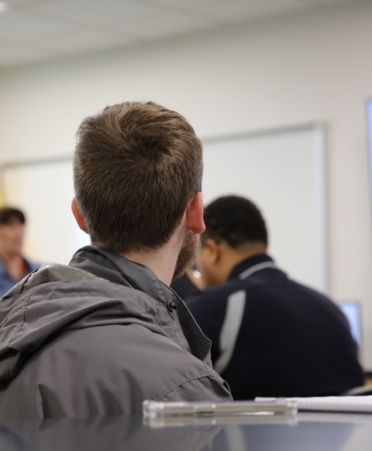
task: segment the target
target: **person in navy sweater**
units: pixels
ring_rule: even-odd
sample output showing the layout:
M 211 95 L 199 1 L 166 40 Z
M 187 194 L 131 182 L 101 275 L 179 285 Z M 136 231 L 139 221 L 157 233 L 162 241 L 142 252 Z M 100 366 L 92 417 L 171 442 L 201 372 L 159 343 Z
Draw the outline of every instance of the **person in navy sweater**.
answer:
M 212 359 L 215 370 L 229 383 L 235 400 L 253 399 L 257 397 L 298 397 L 336 395 L 364 383 L 364 373 L 358 361 L 358 348 L 352 337 L 349 324 L 343 313 L 327 296 L 290 279 L 276 264 L 267 253 L 268 235 L 265 222 L 259 209 L 250 201 L 242 197 L 226 196 L 216 200 L 205 208 L 204 218 L 206 229 L 202 236 L 197 265 L 207 289 L 185 300 L 188 306 L 205 335 L 212 340 Z

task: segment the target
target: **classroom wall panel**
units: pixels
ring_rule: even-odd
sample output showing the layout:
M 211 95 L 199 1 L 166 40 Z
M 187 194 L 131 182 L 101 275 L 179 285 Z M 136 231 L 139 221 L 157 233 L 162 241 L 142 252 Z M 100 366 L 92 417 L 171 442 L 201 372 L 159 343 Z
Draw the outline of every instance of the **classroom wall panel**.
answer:
M 327 291 L 327 259 L 326 244 L 324 162 L 322 128 L 318 125 L 306 125 L 290 128 L 262 131 L 254 134 L 219 137 L 204 142 L 204 167 L 203 190 L 205 204 L 222 195 L 233 194 L 248 197 L 257 202 L 265 217 L 269 232 L 269 252 L 281 267 L 297 280 L 323 291 Z M 72 169 L 72 159 L 35 162 L 5 167 L 1 170 L 5 197 L 8 202 L 23 209 L 29 218 L 25 253 L 40 261 L 54 261 L 67 264 L 73 254 L 79 247 L 89 243 L 89 237 L 77 227 L 70 209 L 71 200 L 73 196 Z M 306 209 L 301 208 L 305 203 Z M 226 161 L 230 162 L 227 168 Z
M 17 206 L 25 212 L 27 221 L 27 231 L 25 243 L 25 255 L 31 259 L 40 262 L 51 261 L 66 264 L 70 261 L 73 254 L 79 247 L 89 243 L 89 237 L 79 229 L 73 217 L 70 206 L 72 198 L 74 197 L 72 175 L 72 159 L 64 161 L 46 162 L 34 164 L 25 164 L 4 168 L 2 172 L 4 194 L 8 204 Z

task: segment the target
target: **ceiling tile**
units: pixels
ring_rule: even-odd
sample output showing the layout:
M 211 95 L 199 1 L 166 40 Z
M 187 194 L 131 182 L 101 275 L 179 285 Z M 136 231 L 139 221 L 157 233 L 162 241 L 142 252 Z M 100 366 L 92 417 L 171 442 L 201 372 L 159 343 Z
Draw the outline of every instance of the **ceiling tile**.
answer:
M 333 5 L 337 4 L 357 2 L 361 0 L 297 0 L 299 3 L 304 4 L 310 7 L 322 6 Z
M 28 39 L 37 36 L 41 36 L 53 33 L 66 31 L 69 29 L 66 25 L 45 20 L 27 14 L 19 11 L 8 11 L 0 15 L 0 36 L 9 39 L 13 39 L 17 40 L 22 39 Z
M 41 39 L 35 39 L 31 42 L 45 47 L 55 51 L 56 54 L 73 54 L 96 49 L 101 49 L 131 44 L 139 39 L 132 35 L 125 34 L 115 35 L 89 30 L 71 30 L 71 32 L 67 34 L 60 34 L 49 36 L 47 40 Z
M 5 1 L 10 7 L 15 6 L 21 5 L 32 4 L 42 1 L 42 0 L 3 0 L 1 1 Z M 43 0 L 45 1 L 47 1 L 48 0 Z
M 45 59 L 51 56 L 53 52 L 47 49 L 41 48 L 22 42 L 18 43 L 14 42 L 8 42 L 0 41 L 0 56 L 1 66 L 8 66 L 17 64 L 30 62 L 38 60 Z
M 46 3 L 50 3 L 51 0 L 0 0 L 5 2 L 10 10 L 21 10 L 26 8 L 40 5 Z M 56 1 L 65 1 L 63 0 L 53 0 Z
M 38 60 L 63 54 L 81 53 L 94 50 L 130 44 L 139 40 L 144 41 L 202 30 L 219 25 L 249 21 L 280 14 L 288 13 L 303 8 L 319 7 L 328 5 L 357 2 L 359 0 L 7 0 L 10 9 L 0 15 L 0 66 Z
M 188 10 L 196 12 L 210 17 L 217 18 L 226 22 L 241 22 L 255 20 L 259 18 L 281 14 L 292 11 L 307 8 L 307 6 L 299 3 L 295 0 L 278 0 L 275 2 L 272 0 L 254 0 L 244 1 L 240 0 L 231 2 L 215 2 L 212 0 L 208 0 L 197 6 L 189 6 Z
M 234 3 L 245 3 L 248 7 L 257 3 L 261 3 L 269 5 L 269 8 L 272 8 L 274 12 L 279 8 L 284 7 L 289 4 L 296 5 L 296 3 L 302 4 L 325 4 L 334 3 L 355 2 L 361 0 L 296 0 L 288 2 L 287 0 L 272 0 L 260 2 L 256 2 L 253 0 L 244 0 L 246 1 L 238 0 L 146 0 L 155 4 L 166 5 L 170 7 L 183 8 L 189 9 L 190 7 L 194 9 L 201 8 L 208 5 L 211 6 L 217 6 L 223 4 L 227 5 L 231 5 Z
M 201 6 L 206 3 L 210 3 L 212 1 L 210 0 L 149 0 L 154 3 L 162 5 L 166 5 L 172 7 L 179 7 L 186 8 L 190 6 Z M 229 1 L 227 0 L 212 0 L 213 4 L 218 3 L 224 2 L 226 3 Z M 232 0 L 230 1 L 234 1 L 236 0 Z
M 65 0 L 67 1 L 52 2 L 30 7 L 30 10 L 61 19 L 92 25 L 103 25 L 114 20 L 123 20 L 130 21 L 134 18 L 158 12 L 161 7 L 144 5 L 139 3 L 122 0 Z
M 192 32 L 198 30 L 207 29 L 213 26 L 213 22 L 187 14 L 181 14 L 167 12 L 159 14 L 159 13 L 139 18 L 130 22 L 124 22 L 120 21 L 112 22 L 109 25 L 111 29 L 124 31 L 141 37 L 150 38 L 156 38 Z

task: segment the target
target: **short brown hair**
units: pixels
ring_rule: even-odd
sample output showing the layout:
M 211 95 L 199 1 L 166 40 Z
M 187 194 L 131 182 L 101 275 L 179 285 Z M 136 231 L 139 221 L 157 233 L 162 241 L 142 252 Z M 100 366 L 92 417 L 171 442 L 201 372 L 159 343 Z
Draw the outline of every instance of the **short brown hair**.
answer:
M 126 102 L 107 107 L 96 116 L 87 117 L 80 126 L 77 133 L 78 140 L 74 160 L 74 180 L 76 200 L 83 215 L 92 241 L 115 252 L 124 252 L 158 248 L 168 241 L 182 217 L 189 199 L 201 189 L 202 169 L 202 146 L 192 127 L 183 116 L 154 103 Z
M 22 224 L 25 224 L 26 220 L 25 215 L 22 211 L 16 208 L 12 207 L 5 206 L 1 208 L 0 209 L 0 225 L 5 225 L 9 224 L 12 220 L 16 220 Z

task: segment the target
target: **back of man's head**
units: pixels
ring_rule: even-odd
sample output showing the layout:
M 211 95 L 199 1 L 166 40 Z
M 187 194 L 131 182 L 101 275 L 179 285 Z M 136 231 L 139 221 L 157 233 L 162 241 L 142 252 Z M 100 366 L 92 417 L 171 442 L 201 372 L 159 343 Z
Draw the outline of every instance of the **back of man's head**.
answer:
M 226 243 L 232 248 L 237 249 L 244 245 L 251 243 L 259 243 L 268 244 L 268 234 L 265 222 L 260 211 L 254 203 L 244 197 L 234 196 L 225 196 L 217 199 L 208 205 L 204 211 L 204 220 L 206 229 L 202 236 L 202 241 L 208 238 L 211 238 L 218 242 L 222 241 Z
M 188 202 L 193 195 L 201 190 L 202 168 L 202 146 L 193 129 L 182 115 L 153 103 L 127 102 L 105 108 L 100 114 L 85 119 L 79 129 L 74 161 L 74 180 L 76 200 L 85 220 L 92 242 L 119 253 L 159 248 L 167 242 L 181 220 Z

